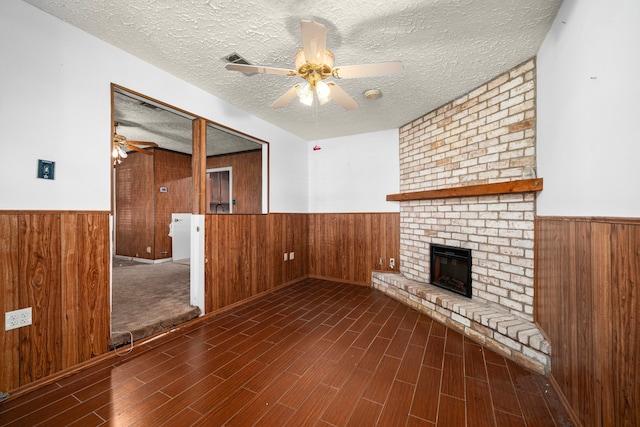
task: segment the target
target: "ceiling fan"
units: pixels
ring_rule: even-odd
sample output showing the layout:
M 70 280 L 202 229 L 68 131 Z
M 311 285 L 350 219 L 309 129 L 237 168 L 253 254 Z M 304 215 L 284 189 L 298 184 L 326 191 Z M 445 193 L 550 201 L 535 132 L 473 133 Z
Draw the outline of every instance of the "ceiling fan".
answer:
M 121 163 L 123 159 L 128 157 L 127 151 L 135 151 L 150 155 L 152 152 L 144 149 L 144 148 L 159 147 L 156 143 L 152 142 L 136 141 L 131 141 L 121 135 L 117 134 L 117 128 L 119 124 L 116 120 L 114 123 L 114 131 L 112 143 L 113 146 L 112 151 L 112 156 L 114 160 L 114 166 Z
M 399 61 L 392 61 L 372 64 L 352 65 L 333 67 L 334 61 L 334 56 L 332 52 L 326 49 L 326 26 L 312 21 L 302 20 L 300 24 L 302 36 L 303 48 L 296 54 L 295 61 L 296 70 L 252 65 L 236 64 L 230 63 L 225 66 L 226 70 L 248 73 L 275 74 L 287 76 L 299 76 L 305 81 L 294 86 L 271 105 L 272 108 L 280 108 L 286 106 L 296 95 L 304 105 L 312 105 L 314 98 L 314 93 L 322 105 L 330 99 L 347 110 L 352 110 L 358 108 L 358 103 L 334 81 L 324 82 L 327 78 L 342 79 L 394 75 L 403 71 L 403 64 Z

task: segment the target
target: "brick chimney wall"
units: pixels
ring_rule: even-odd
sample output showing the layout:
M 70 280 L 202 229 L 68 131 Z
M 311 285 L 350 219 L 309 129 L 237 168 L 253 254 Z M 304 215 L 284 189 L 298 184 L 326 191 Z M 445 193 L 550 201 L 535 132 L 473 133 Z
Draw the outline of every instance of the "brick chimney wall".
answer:
M 503 182 L 531 178 L 535 160 L 535 60 L 531 59 L 486 83 L 469 93 L 400 128 L 400 191 L 405 192 L 441 189 L 472 185 Z M 473 300 L 496 305 L 527 320 L 533 320 L 534 241 L 535 193 L 526 193 L 400 202 L 400 273 L 408 279 L 423 283 L 429 283 L 429 246 L 433 243 L 472 249 L 473 263 L 472 270 Z

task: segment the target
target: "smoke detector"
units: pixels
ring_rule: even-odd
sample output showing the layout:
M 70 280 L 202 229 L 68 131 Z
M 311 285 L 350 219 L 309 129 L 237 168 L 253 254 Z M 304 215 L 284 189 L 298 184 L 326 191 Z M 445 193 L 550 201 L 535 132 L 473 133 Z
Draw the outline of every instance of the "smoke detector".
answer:
M 363 92 L 364 97 L 369 100 L 373 100 L 378 99 L 382 96 L 382 93 L 380 89 L 370 89 Z

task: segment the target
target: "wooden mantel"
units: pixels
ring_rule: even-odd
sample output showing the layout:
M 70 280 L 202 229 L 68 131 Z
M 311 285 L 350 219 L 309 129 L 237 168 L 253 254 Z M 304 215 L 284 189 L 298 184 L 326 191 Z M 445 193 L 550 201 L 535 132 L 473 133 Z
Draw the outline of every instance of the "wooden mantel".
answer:
M 536 178 L 534 179 L 529 179 L 487 184 L 475 185 L 441 189 L 392 194 L 386 196 L 386 201 L 406 201 L 462 197 L 466 197 L 515 193 L 538 192 L 543 189 L 543 178 Z

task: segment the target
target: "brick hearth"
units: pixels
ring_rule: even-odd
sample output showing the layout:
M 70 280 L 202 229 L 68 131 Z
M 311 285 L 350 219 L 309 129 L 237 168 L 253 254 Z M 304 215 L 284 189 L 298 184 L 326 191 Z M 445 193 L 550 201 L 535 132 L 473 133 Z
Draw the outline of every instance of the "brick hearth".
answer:
M 551 366 L 550 356 L 551 348 L 550 344 L 535 324 L 498 307 L 457 295 L 432 285 L 420 283 L 407 279 L 399 274 L 384 272 L 373 272 L 372 277 L 373 287 L 427 315 L 501 354 L 539 373 L 548 374 Z

